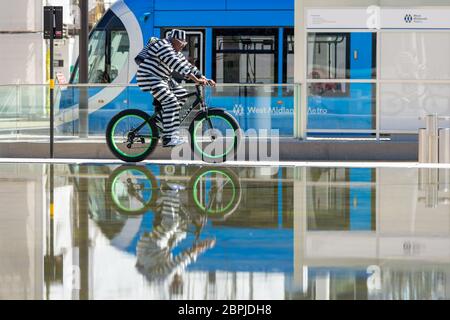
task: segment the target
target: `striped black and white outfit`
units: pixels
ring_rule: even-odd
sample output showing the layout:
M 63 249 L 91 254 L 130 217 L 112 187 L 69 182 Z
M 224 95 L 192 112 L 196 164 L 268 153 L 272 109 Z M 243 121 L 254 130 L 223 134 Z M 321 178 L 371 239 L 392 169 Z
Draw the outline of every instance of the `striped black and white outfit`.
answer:
M 187 97 L 187 91 L 175 81 L 172 77 L 174 71 L 186 78 L 193 73 L 197 78 L 202 76 L 201 72 L 187 60 L 181 52 L 176 52 L 168 39 L 160 39 L 158 40 L 150 41 L 146 47 L 147 51 L 147 55 L 144 60 L 140 63 L 137 73 L 137 82 L 142 91 L 151 92 L 154 98 L 160 102 L 163 110 L 162 115 L 163 132 L 162 137 L 166 139 L 179 136 L 180 116 L 181 107 L 186 103 Z M 159 114 L 157 120 L 162 120 Z

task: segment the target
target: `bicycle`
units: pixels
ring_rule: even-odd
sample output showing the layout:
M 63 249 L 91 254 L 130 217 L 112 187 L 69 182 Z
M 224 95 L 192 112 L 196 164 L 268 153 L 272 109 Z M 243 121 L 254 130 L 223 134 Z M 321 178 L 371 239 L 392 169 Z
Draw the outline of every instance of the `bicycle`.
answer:
M 189 93 L 187 98 L 195 96 L 194 101 L 180 117 L 180 123 L 184 122 L 197 107 L 199 109 L 189 125 L 190 149 L 202 160 L 206 162 L 223 162 L 234 157 L 241 139 L 241 131 L 238 123 L 232 115 L 220 108 L 211 108 L 206 105 L 200 85 L 195 85 L 195 92 Z M 119 159 L 126 162 L 139 162 L 145 160 L 154 150 L 157 145 L 161 135 L 161 130 L 157 124 L 155 116 L 163 110 L 161 105 L 155 98 L 155 113 L 151 116 L 142 110 L 134 109 L 124 110 L 112 118 L 107 127 L 106 138 L 109 149 Z

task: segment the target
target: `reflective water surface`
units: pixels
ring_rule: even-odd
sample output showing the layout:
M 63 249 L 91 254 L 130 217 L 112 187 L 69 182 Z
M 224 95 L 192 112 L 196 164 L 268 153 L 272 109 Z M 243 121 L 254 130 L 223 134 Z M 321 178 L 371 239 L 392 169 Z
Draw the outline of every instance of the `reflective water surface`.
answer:
M 450 169 L 399 169 L 244 167 L 149 165 L 131 166 L 109 165 L 79 165 L 2 164 L 0 172 L 0 299 L 450 299 Z

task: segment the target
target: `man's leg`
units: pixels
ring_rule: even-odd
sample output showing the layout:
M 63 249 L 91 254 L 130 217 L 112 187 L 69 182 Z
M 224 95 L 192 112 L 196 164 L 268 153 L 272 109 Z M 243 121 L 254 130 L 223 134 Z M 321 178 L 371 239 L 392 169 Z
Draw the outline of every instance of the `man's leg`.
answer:
M 184 106 L 187 100 L 187 94 L 188 94 L 187 90 L 183 87 L 177 82 L 173 79 L 171 81 L 171 91 L 174 93 L 178 100 L 181 108 Z
M 173 138 L 178 138 L 179 134 L 180 118 L 179 119 L 180 106 L 177 98 L 170 88 L 168 83 L 158 78 L 153 78 L 151 82 L 152 93 L 155 98 L 161 103 L 162 107 L 163 132 L 162 136 L 163 140 L 169 140 Z

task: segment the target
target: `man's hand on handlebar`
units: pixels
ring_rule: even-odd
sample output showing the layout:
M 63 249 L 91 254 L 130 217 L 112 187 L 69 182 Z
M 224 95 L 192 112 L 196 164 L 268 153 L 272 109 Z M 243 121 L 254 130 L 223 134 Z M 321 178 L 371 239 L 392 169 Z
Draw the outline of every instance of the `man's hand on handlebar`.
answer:
M 214 87 L 216 85 L 215 81 L 214 81 L 203 76 L 200 78 L 198 78 L 194 75 L 190 75 L 189 79 L 194 81 L 197 85 L 210 86 Z
M 217 86 L 216 85 L 215 81 L 211 79 L 207 79 L 206 77 L 202 76 L 201 80 L 202 79 L 206 81 L 206 85 L 213 87 Z

